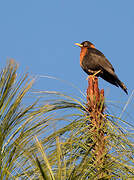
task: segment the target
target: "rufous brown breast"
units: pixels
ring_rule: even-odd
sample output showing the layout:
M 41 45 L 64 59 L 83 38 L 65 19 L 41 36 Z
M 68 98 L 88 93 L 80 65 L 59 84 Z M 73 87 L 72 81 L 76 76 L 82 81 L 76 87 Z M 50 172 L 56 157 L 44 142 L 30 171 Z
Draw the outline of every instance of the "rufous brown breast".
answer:
M 82 62 L 84 57 L 87 53 L 88 49 L 87 47 L 83 47 L 81 48 L 80 57 L 80 65 L 82 68 Z

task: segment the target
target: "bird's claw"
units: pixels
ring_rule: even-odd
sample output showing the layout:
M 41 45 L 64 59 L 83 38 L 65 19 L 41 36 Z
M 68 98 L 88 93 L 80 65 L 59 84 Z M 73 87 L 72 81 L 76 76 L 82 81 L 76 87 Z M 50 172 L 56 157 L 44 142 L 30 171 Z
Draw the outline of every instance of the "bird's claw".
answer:
M 87 81 L 90 77 L 90 76 L 94 77 L 93 78 L 102 71 L 100 70 L 98 71 L 97 71 L 92 75 L 89 75 L 86 79 Z
M 97 72 L 92 75 L 95 76 L 101 72 L 101 70 L 97 71 Z

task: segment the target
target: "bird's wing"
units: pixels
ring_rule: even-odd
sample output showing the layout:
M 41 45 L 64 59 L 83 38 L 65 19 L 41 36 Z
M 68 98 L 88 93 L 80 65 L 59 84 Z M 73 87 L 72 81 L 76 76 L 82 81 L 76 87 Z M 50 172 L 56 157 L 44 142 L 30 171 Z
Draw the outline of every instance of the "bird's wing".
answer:
M 112 65 L 111 64 L 104 55 L 104 54 L 99 51 L 100 50 L 94 49 L 93 49 L 91 53 L 90 51 L 91 54 L 89 55 L 94 56 L 95 61 L 96 60 L 95 64 L 97 65 L 102 69 L 109 72 L 110 73 L 114 72 L 114 69 Z

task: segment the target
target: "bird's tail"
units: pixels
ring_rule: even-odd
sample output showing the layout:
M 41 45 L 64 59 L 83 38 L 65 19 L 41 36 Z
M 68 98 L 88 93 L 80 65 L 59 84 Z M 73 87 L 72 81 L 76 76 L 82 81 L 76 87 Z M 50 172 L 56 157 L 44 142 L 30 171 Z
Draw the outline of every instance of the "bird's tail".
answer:
M 124 90 L 127 95 L 128 95 L 127 89 L 124 83 L 122 82 L 118 79 L 117 82 L 120 87 Z

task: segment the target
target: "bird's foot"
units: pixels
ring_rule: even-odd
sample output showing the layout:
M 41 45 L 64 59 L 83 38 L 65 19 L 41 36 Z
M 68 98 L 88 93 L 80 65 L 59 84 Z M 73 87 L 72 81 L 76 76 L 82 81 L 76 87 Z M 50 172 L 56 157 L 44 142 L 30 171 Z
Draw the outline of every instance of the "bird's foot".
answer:
M 85 79 L 87 80 L 91 77 L 89 76 Z
M 97 71 L 91 76 L 95 76 L 101 72 L 101 70 Z
M 93 74 L 88 76 L 86 79 L 87 81 L 91 75 L 93 78 L 102 71 L 100 70 L 98 71 L 97 71 Z

